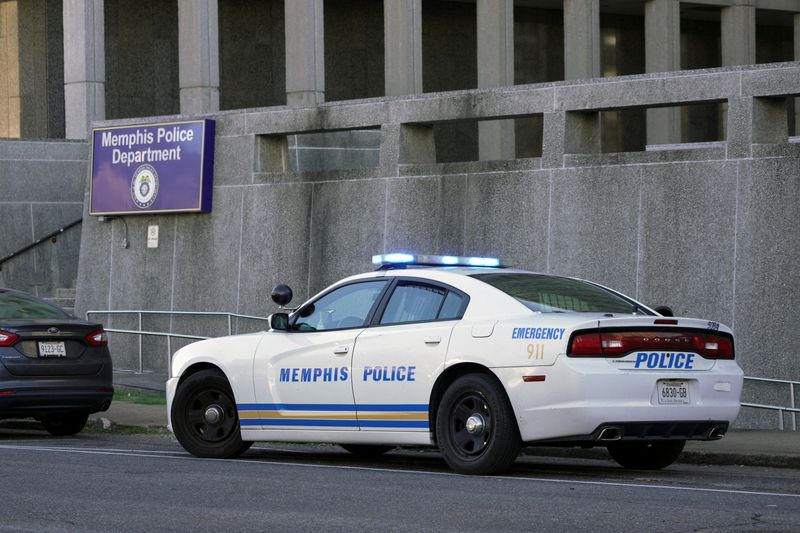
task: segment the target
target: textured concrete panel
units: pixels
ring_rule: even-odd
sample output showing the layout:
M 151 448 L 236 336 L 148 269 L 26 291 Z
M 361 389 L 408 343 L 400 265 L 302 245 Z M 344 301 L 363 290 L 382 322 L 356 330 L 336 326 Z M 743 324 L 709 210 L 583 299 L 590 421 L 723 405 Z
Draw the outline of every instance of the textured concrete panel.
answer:
M 633 166 L 553 170 L 550 228 L 549 233 L 549 271 L 556 274 L 580 277 L 606 285 L 632 296 L 636 293 L 636 282 L 640 180 L 639 168 Z
M 215 186 L 226 185 L 238 185 L 252 183 L 253 179 L 255 139 L 252 135 L 218 137 L 215 142 L 214 161 L 214 182 Z
M 650 306 L 670 305 L 678 316 L 700 317 L 731 325 L 733 317 L 733 273 L 736 200 L 736 164 L 719 162 L 688 165 L 657 165 L 642 167 L 641 228 L 639 252 L 639 299 Z
M 101 310 L 110 308 L 111 275 L 113 258 L 119 248 L 122 235 L 120 221 L 99 222 L 96 217 L 89 217 L 88 212 L 88 201 L 84 207 L 84 221 L 81 228 L 81 237 L 75 309 L 76 316 L 84 317 L 87 310 Z
M 179 237 L 175 253 L 175 273 L 173 310 L 221 311 L 235 311 L 236 307 L 242 216 L 243 191 L 238 188 L 225 188 L 215 187 L 214 192 L 214 208 L 211 214 L 184 215 L 177 218 L 177 230 Z
M 31 242 L 34 238 L 31 208 L 30 204 L 0 202 L 0 227 L 5 228 L 13 228 L 13 231 L 3 231 L 2 239 L 0 237 L 0 256 L 5 256 L 12 253 Z
M 80 247 L 81 225 L 70 228 L 56 237 L 56 242 L 44 242 L 29 253 L 35 254 L 35 262 L 36 272 L 44 276 L 45 283 L 40 287 L 40 294 L 53 295 L 56 288 L 70 288 L 75 287 L 77 277 L 78 263 L 75 256 L 75 252 Z M 34 234 L 38 238 L 65 225 L 74 221 L 82 216 L 82 204 L 32 204 L 32 218 L 34 226 Z
M 382 252 L 389 243 L 385 243 L 385 230 L 386 180 L 359 180 L 315 184 L 313 189 L 309 271 L 309 293 L 313 294 L 345 276 L 361 272 L 371 267 L 371 255 Z
M 549 171 L 498 173 L 467 176 L 464 254 L 498 256 L 504 264 L 537 271 L 545 271 L 547 267 L 547 241 L 549 190 Z
M 462 255 L 464 247 L 464 228 L 465 218 L 464 207 L 466 196 L 466 176 L 449 176 L 389 180 L 386 207 L 386 251 L 406 251 L 418 253 L 447 254 Z
M 0 176 L 4 176 L 3 193 L 6 198 L 12 198 L 16 201 L 33 202 L 57 202 L 67 199 L 78 201 L 83 197 L 85 181 L 86 163 L 82 161 L 47 161 L 21 160 L 17 161 L 0 159 Z
M 14 140 L 0 140 L 0 160 L 11 160 L 15 159 L 24 160 L 28 159 L 45 160 L 73 160 L 85 162 L 88 158 L 88 147 L 87 143 L 80 141 L 36 141 Z
M 245 195 L 241 257 L 241 267 L 238 284 L 238 312 L 247 315 L 265 316 L 278 310 L 270 296 L 272 288 L 279 283 L 287 284 L 294 290 L 294 298 L 291 305 L 299 305 L 307 296 L 309 255 L 311 188 L 311 184 L 282 184 L 254 187 Z M 254 327 L 249 322 L 241 327 Z
M 794 315 L 800 304 L 800 234 L 797 230 L 797 222 L 800 217 L 800 161 L 796 157 L 743 162 L 740 171 L 737 237 L 736 283 L 736 310 L 737 356 L 747 375 L 794 380 L 800 380 L 800 371 L 795 363 L 787 365 L 786 355 L 797 353 Z

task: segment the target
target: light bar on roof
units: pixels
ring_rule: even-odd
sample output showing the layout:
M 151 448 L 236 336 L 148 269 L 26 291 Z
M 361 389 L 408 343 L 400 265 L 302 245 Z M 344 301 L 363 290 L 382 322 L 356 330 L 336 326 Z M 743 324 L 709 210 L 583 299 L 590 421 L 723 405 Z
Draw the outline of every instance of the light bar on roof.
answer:
M 374 255 L 372 258 L 372 263 L 378 265 L 415 265 L 438 266 L 463 266 L 486 267 L 501 267 L 500 259 L 489 257 L 460 256 L 444 255 L 446 256 L 402 253 L 388 253 L 390 254 Z

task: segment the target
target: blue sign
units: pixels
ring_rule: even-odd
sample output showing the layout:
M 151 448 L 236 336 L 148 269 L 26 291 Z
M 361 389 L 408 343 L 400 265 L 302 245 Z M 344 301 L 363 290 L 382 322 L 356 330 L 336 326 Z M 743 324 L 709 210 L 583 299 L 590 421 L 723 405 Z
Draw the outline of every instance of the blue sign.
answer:
M 215 124 L 212 119 L 168 123 L 148 124 L 94 129 L 92 133 L 92 160 L 90 190 L 90 215 L 129 215 L 158 213 L 211 212 Z

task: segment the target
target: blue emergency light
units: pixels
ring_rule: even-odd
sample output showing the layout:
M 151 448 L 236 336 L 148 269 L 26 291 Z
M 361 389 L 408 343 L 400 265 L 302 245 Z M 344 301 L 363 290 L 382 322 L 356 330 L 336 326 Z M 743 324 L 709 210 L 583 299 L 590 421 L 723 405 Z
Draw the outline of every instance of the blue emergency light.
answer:
M 442 256 L 436 255 L 400 253 L 390 253 L 388 254 L 374 255 L 372 258 L 372 263 L 378 265 L 414 265 L 437 266 L 463 266 L 486 267 L 501 267 L 500 259 L 491 257 L 457 256 L 446 255 Z

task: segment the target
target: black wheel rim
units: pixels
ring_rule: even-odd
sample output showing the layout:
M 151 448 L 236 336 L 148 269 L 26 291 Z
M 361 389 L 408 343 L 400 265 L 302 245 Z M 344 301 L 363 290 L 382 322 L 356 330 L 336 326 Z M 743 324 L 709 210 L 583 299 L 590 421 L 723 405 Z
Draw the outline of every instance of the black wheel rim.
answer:
M 226 440 L 237 428 L 237 413 L 235 404 L 227 393 L 216 389 L 205 389 L 195 393 L 187 404 L 186 417 L 195 439 L 205 443 L 216 443 Z
M 449 439 L 456 454 L 461 458 L 467 460 L 472 460 L 481 456 L 490 444 L 494 429 L 492 413 L 484 396 L 477 392 L 469 392 L 459 397 L 451 409 L 449 424 Z

